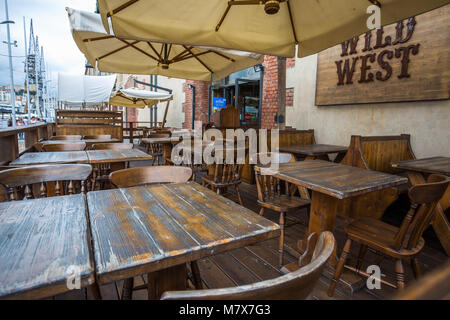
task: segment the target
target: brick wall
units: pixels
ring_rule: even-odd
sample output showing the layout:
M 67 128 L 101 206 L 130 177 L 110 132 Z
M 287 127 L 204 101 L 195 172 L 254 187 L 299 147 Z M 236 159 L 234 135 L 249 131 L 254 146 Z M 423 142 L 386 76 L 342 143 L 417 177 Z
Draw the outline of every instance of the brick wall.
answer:
M 294 88 L 292 87 L 288 88 L 286 88 L 286 106 L 288 107 L 292 107 L 294 103 Z
M 208 90 L 209 82 L 201 81 L 197 81 L 187 80 L 184 86 L 183 90 L 185 94 L 185 101 L 183 104 L 182 109 L 185 114 L 185 120 L 183 123 L 183 128 L 192 128 L 192 90 L 187 85 L 192 84 L 195 88 L 195 121 L 200 121 L 204 122 L 204 123 L 208 121 Z
M 278 71 L 277 69 L 278 65 L 276 56 L 265 56 L 263 63 L 264 68 L 263 85 L 262 107 L 261 118 L 261 129 L 269 129 L 276 128 L 274 117 L 277 112 L 278 108 Z

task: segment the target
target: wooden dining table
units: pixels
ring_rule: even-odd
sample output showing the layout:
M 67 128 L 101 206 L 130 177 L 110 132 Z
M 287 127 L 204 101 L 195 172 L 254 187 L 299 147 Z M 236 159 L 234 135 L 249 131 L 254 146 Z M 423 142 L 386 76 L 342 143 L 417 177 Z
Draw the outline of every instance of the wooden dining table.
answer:
M 0 299 L 36 299 L 43 298 L 66 292 L 72 289 L 85 287 L 95 282 L 94 271 L 94 264 L 90 247 L 90 237 L 87 220 L 87 210 L 84 195 L 72 195 L 28 200 L 5 202 L 0 203 Z
M 312 195 L 308 229 L 305 239 L 313 232 L 320 234 L 324 231 L 334 231 L 334 225 L 338 203 L 344 199 L 353 198 L 378 190 L 403 184 L 407 182 L 407 178 L 376 171 L 372 171 L 322 160 L 308 160 L 289 163 L 279 164 L 279 170 L 268 169 L 263 166 L 255 166 L 255 170 L 264 172 L 282 180 L 308 189 L 312 191 Z M 330 266 L 335 266 L 337 262 L 336 253 L 329 261 Z M 299 242 L 299 249 L 304 250 L 306 242 L 303 240 Z
M 334 162 L 340 162 L 346 154 L 348 147 L 342 146 L 323 144 L 311 144 L 307 145 L 302 145 L 280 146 L 278 151 L 283 152 L 292 153 L 298 160 L 302 159 L 309 160 L 319 159 L 324 160 L 329 160 L 329 154 L 337 154 L 336 159 L 335 157 Z
M 410 182 L 413 185 L 421 184 L 426 182 L 426 177 L 430 174 L 440 174 L 450 176 L 450 157 L 444 157 L 440 156 L 438 157 L 434 157 L 419 159 L 392 162 L 391 166 L 398 170 L 405 171 Z M 450 223 L 446 216 L 445 211 L 450 205 L 450 188 L 447 189 L 444 195 L 436 206 L 435 215 L 432 225 L 447 255 L 450 256 Z
M 97 279 L 99 285 L 148 273 L 148 299 L 158 299 L 164 291 L 186 289 L 186 262 L 193 261 L 222 252 L 279 236 L 280 230 L 278 225 L 194 182 L 187 183 L 143 186 L 128 188 L 90 192 L 87 196 Z
M 126 162 L 133 161 L 139 161 L 152 160 L 152 156 L 138 149 L 125 149 L 113 150 L 107 149 L 109 150 L 90 150 L 86 151 L 87 156 L 89 164 L 108 163 Z
M 158 144 L 163 145 L 163 149 L 162 160 L 164 165 L 165 165 L 169 162 L 167 160 L 171 158 L 172 149 L 173 145 L 177 143 L 181 140 L 181 136 L 174 136 L 170 137 L 150 138 L 143 138 L 141 142 L 145 145 Z
M 10 161 L 10 166 L 27 166 L 31 165 L 52 164 L 57 164 L 80 163 L 88 163 L 88 159 L 87 155 L 85 151 L 65 151 L 61 152 L 29 152 L 25 153 L 18 158 L 11 162 Z
M 110 139 L 92 139 L 72 140 L 46 140 L 38 142 L 42 145 L 51 144 L 76 143 L 85 142 L 86 144 L 86 149 L 90 149 L 94 144 L 107 143 L 118 143 L 122 141 L 119 139 L 112 138 Z

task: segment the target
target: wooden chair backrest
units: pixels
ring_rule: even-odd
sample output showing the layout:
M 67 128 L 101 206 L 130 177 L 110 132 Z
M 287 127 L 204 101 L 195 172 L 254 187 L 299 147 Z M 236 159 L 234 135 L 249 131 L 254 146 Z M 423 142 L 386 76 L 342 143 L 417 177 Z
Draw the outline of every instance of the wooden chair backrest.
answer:
M 50 152 L 69 151 L 81 151 L 85 150 L 86 146 L 86 142 L 73 142 L 71 143 L 53 143 L 45 144 L 44 143 L 43 148 L 45 152 Z
M 167 300 L 258 300 L 305 299 L 310 295 L 323 271 L 324 268 L 335 247 L 335 240 L 333 234 L 328 231 L 324 231 L 320 236 L 315 245 L 315 249 L 310 262 L 295 271 L 276 278 L 251 284 L 236 287 L 216 289 L 165 292 L 160 299 Z
M 233 149 L 235 153 L 234 156 L 234 163 L 226 163 L 226 146 L 222 151 L 223 163 L 215 163 L 208 165 L 210 168 L 209 170 L 212 174 L 211 178 L 213 183 L 225 185 L 233 184 L 241 182 L 241 177 L 242 171 L 244 164 L 237 163 L 238 151 L 239 153 L 242 149 L 245 155 L 247 152 L 247 148 L 239 149 L 235 147 Z M 211 155 L 215 156 L 216 149 Z
M 396 161 L 409 160 L 416 159 L 410 145 L 410 134 L 402 134 L 397 136 L 352 136 L 347 154 L 341 162 L 343 164 L 359 167 L 367 169 L 389 173 L 393 173 L 397 172 L 391 167 L 391 162 Z
M 310 129 L 306 130 L 279 130 L 279 146 L 305 145 L 315 144 L 314 129 Z M 270 140 L 270 135 L 268 132 L 268 147 L 270 148 L 271 145 Z
M 403 221 L 395 239 L 394 246 L 397 250 L 401 248 L 410 249 L 416 247 L 425 229 L 429 226 L 433 219 L 435 208 L 438 202 L 444 194 L 450 182 L 450 178 L 443 175 L 433 174 L 428 177 L 428 178 L 426 183 L 416 185 L 410 188 L 408 193 L 411 203 L 411 207 Z
M 50 140 L 81 140 L 82 138 L 82 136 L 80 135 L 61 135 L 57 136 L 54 136 L 50 137 Z
M 111 182 L 116 186 L 120 188 L 124 188 L 141 185 L 159 183 L 181 183 L 189 181 L 192 175 L 192 169 L 187 167 L 175 166 L 146 166 L 144 167 L 139 167 L 120 170 L 112 172 L 109 177 Z
M 67 194 L 73 194 L 77 192 L 77 182 L 80 182 L 80 186 L 79 191 L 85 193 L 86 191 L 86 182 L 92 171 L 92 167 L 87 164 L 61 164 L 57 165 L 41 165 L 9 169 L 9 170 L 0 171 L 0 183 L 7 191 L 9 200 L 20 200 L 18 195 L 23 193 L 23 199 L 27 199 L 50 196 L 49 188 L 53 189 L 56 196 Z
M 135 146 L 131 143 L 96 143 L 95 145 L 94 143 L 91 147 L 92 150 L 128 150 L 133 149 L 133 146 Z
M 111 139 L 111 135 L 107 134 L 100 134 L 98 135 L 87 135 L 82 138 L 84 139 Z
M 259 171 L 255 171 L 255 178 L 257 187 L 257 191 L 258 201 L 265 202 L 269 201 L 277 196 L 284 194 L 288 196 L 292 195 L 293 191 L 288 182 L 278 179 L 271 175 L 264 175 Z M 288 153 L 275 153 L 271 152 L 263 154 L 266 156 L 273 156 L 277 159 L 279 164 L 284 163 L 295 162 L 295 158 L 292 154 Z M 258 163 L 261 155 L 261 153 L 257 154 L 258 159 Z M 284 184 L 284 188 L 282 187 Z

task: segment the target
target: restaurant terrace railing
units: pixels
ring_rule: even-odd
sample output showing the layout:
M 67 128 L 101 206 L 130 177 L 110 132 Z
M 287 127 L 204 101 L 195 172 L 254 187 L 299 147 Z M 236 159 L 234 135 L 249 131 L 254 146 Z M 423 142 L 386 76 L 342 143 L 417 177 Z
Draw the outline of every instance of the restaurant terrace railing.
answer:
M 56 126 L 55 123 L 45 123 L 41 124 L 37 124 L 24 126 L 13 128 L 12 127 L 0 129 L 0 165 L 4 165 L 17 158 L 22 154 L 32 149 L 35 144 L 39 141 L 47 139 L 55 134 L 56 130 Z

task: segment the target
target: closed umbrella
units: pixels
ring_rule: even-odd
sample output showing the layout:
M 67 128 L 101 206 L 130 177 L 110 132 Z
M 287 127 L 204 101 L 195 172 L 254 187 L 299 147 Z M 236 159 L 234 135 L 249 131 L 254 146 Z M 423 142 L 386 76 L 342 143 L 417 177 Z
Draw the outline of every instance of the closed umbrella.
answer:
M 200 47 L 194 47 L 190 45 L 176 45 L 167 43 L 133 40 L 115 37 L 111 30 L 107 33 L 104 28 L 99 14 L 76 10 L 67 8 L 73 37 L 79 49 L 83 52 L 90 63 L 101 71 L 106 72 L 134 74 L 150 74 L 187 79 L 207 81 L 218 80 L 232 73 L 258 64 L 263 61 L 263 56 L 259 54 L 214 48 Z
M 295 56 L 295 45 L 298 44 L 298 56 L 303 57 L 323 50 L 368 31 L 366 20 L 370 17 L 366 9 L 371 5 L 377 5 L 381 11 L 381 25 L 386 25 L 433 9 L 448 3 L 448 0 L 228 0 L 102 0 L 98 0 L 99 9 L 105 26 L 109 28 L 110 19 L 115 36 L 141 40 L 168 41 L 173 43 L 219 47 L 286 57 Z

